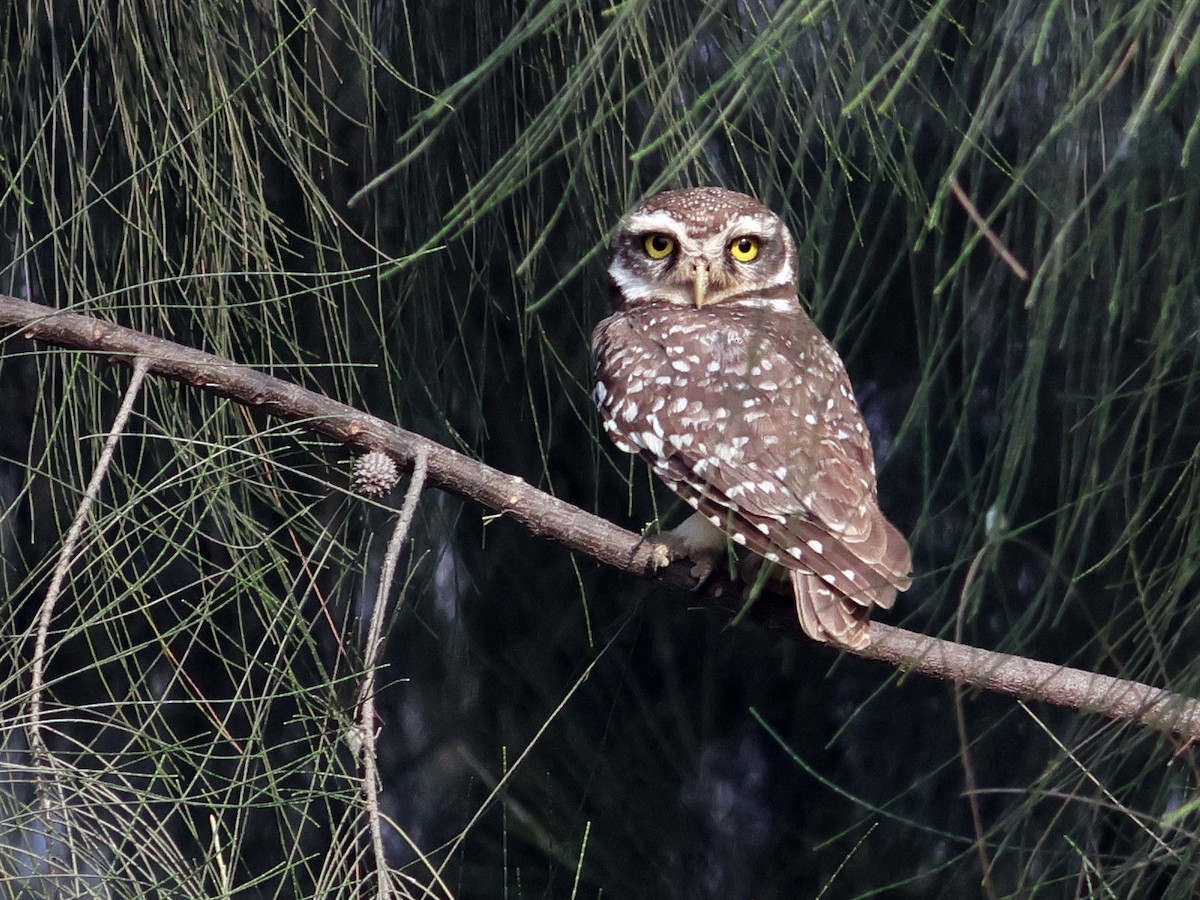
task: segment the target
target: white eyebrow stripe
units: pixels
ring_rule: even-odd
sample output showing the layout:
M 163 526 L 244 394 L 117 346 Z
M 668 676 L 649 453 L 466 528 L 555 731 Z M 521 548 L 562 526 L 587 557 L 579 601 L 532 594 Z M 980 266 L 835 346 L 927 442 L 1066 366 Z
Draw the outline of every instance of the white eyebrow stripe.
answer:
M 652 212 L 633 215 L 627 221 L 625 226 L 626 230 L 637 233 L 649 231 L 656 232 L 665 232 L 675 236 L 679 236 L 679 221 L 667 211 L 662 210 Z

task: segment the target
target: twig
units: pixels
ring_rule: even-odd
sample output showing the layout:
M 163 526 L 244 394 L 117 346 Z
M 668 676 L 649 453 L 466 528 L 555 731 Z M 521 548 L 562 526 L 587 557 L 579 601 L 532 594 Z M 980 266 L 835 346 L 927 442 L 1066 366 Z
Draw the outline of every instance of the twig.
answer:
M 387 618 L 389 597 L 397 568 L 399 557 L 406 542 L 418 501 L 426 480 L 428 452 L 422 447 L 418 452 L 404 502 L 385 553 L 376 599 L 365 644 L 364 675 L 359 690 L 359 737 L 361 741 L 360 757 L 363 769 L 363 788 L 376 866 L 377 882 L 377 897 L 383 900 L 391 894 L 390 872 L 385 853 L 382 834 L 382 819 L 378 799 L 379 780 L 377 767 L 375 718 L 376 674 L 384 642 L 384 624 Z
M 1021 281 L 1027 281 L 1029 277 L 1027 268 L 1020 263 L 1012 252 L 1007 248 L 1002 240 L 994 231 L 980 213 L 975 205 L 963 188 L 955 175 L 950 175 L 949 180 L 949 187 L 972 221 L 1000 258 L 1013 272 Z
M 962 681 L 955 681 L 953 688 L 954 711 L 964 782 L 964 792 L 970 811 L 975 838 L 975 848 L 980 866 L 982 887 L 987 900 L 997 900 L 997 894 L 992 877 L 992 867 L 987 845 L 987 836 L 981 811 L 964 704 L 965 687 Z M 955 642 L 961 642 L 966 610 L 967 597 L 974 582 L 987 549 L 985 545 L 974 557 L 968 569 L 959 598 L 955 621 Z
M 341 403 L 225 359 L 83 315 L 68 313 L 0 295 L 0 325 L 18 329 L 25 337 L 65 347 L 149 360 L 149 370 L 279 417 L 348 444 L 385 451 L 411 472 L 420 451 L 427 453 L 429 482 L 511 518 L 536 536 L 555 540 L 600 562 L 669 587 L 694 591 L 693 600 L 737 613 L 741 608 L 740 592 L 719 578 L 698 592 L 690 561 L 681 560 L 665 568 L 656 567 L 656 545 L 612 523 L 590 514 L 491 467 Z M 1018 697 L 1096 713 L 1116 719 L 1129 719 L 1194 740 L 1200 739 L 1200 701 L 1144 684 L 964 645 L 871 622 L 872 645 L 854 653 L 906 670 Z M 802 633 L 788 603 L 759 598 L 747 617 L 804 641 Z
M 39 612 L 38 625 L 31 664 L 29 713 L 27 732 L 30 750 L 36 772 L 37 791 L 48 840 L 53 830 L 52 824 L 55 802 L 50 795 L 59 789 L 52 771 L 53 761 L 43 734 L 43 703 L 47 649 L 50 629 L 58 599 L 75 558 L 75 551 L 94 502 L 106 477 L 117 444 L 124 430 L 149 367 L 148 359 L 134 358 L 133 373 L 99 456 L 94 470 L 60 549 L 57 562 Z M 59 808 L 63 807 L 60 797 Z

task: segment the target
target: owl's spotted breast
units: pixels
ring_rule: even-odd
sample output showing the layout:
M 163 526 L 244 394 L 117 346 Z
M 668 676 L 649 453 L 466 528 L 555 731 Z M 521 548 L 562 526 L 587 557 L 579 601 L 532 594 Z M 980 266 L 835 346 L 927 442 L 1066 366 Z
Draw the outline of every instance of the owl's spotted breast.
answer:
M 878 510 L 871 443 L 839 357 L 798 304 L 794 284 L 794 243 L 780 219 L 743 194 L 721 206 L 710 191 L 688 199 L 687 215 L 676 221 L 669 216 L 671 194 L 631 213 L 614 244 L 611 272 L 618 294 L 618 312 L 598 325 L 593 336 L 597 381 L 594 394 L 606 431 L 621 450 L 645 457 L 660 477 L 695 508 L 704 521 L 761 556 L 790 570 L 802 626 L 812 637 L 858 646 L 870 641 L 864 617 L 870 605 L 891 606 L 897 591 L 908 587 L 911 561 L 906 541 Z M 710 224 L 698 224 L 704 202 L 727 213 Z M 652 263 L 638 257 L 640 245 Z

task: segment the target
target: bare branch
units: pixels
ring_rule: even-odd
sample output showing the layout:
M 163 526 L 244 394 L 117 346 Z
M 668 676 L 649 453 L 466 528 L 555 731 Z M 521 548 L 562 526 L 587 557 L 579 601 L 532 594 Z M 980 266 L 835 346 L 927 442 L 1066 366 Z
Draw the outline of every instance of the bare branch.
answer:
M 407 540 L 419 498 L 425 484 L 428 455 L 422 447 L 415 461 L 412 478 L 386 550 L 381 570 L 375 606 L 372 614 L 364 651 L 364 674 L 359 693 L 359 724 L 361 745 L 360 758 L 363 768 L 363 789 L 376 867 L 377 897 L 383 900 L 391 895 L 391 878 L 384 847 L 378 789 L 377 745 L 375 726 L 376 669 L 381 659 L 384 642 L 383 631 L 389 608 L 388 602 L 400 555 Z
M 75 551 L 93 505 L 104 482 L 118 442 L 124 431 L 148 369 L 147 360 L 135 358 L 133 373 L 90 478 L 59 552 L 59 556 L 39 612 L 34 651 L 31 663 L 29 716 L 27 726 L 29 746 L 37 771 L 37 792 L 47 835 L 53 835 L 60 823 L 55 821 L 55 814 L 65 814 L 66 808 L 52 757 L 43 732 L 43 701 L 45 690 L 45 672 L 50 630 L 58 601 L 75 557 Z M 73 860 L 64 871 L 75 872 L 77 867 Z
M 429 482 L 513 519 L 536 536 L 552 539 L 610 566 L 669 587 L 691 590 L 693 600 L 734 612 L 741 611 L 741 590 L 721 579 L 699 591 L 687 560 L 656 570 L 656 544 L 534 488 L 521 480 L 337 401 L 225 359 L 83 315 L 63 312 L 0 294 L 0 327 L 10 327 L 30 339 L 63 347 L 102 353 L 119 360 L 148 359 L 149 371 L 222 396 L 349 444 L 387 452 L 411 472 L 419 453 L 427 454 Z M 1004 694 L 1138 722 L 1191 739 L 1200 739 L 1200 701 L 1143 684 L 960 644 L 872 622 L 870 646 L 854 653 L 903 669 Z M 756 621 L 805 641 L 790 606 L 760 598 L 747 613 Z
M 1021 281 L 1029 280 L 1028 271 L 1008 248 L 987 222 L 961 185 L 956 176 L 951 175 L 949 179 L 949 187 L 972 221 L 999 257 Z

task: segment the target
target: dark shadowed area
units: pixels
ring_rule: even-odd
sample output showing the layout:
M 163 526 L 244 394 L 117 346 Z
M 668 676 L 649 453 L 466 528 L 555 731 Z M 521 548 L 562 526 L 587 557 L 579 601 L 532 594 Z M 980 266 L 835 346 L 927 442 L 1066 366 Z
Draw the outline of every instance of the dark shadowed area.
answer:
M 613 2 L 496 3 L 317 0 L 312 5 L 53 1 L 0 6 L 0 292 L 97 316 L 252 365 L 383 417 L 639 532 L 676 524 L 687 507 L 602 435 L 591 400 L 590 330 L 610 309 L 605 247 L 621 213 L 656 190 L 711 183 L 752 194 L 785 217 L 799 245 L 801 299 L 843 356 L 875 444 L 882 509 L 911 541 L 916 578 L 884 620 L 913 630 L 1200 696 L 1200 375 L 1200 75 L 1196 9 L 1189 3 Z M 382 837 L 393 896 L 414 898 L 1193 897 L 1200 882 L 1196 748 L 1142 726 L 954 687 L 736 622 L 533 536 L 506 518 L 432 489 L 423 493 L 395 589 L 375 698 Z M 0 897 L 369 897 L 381 884 L 365 807 L 356 723 L 366 631 L 403 482 L 380 506 L 349 493 L 350 450 L 177 383 L 148 379 L 81 530 L 60 595 L 46 608 L 54 570 L 130 375 L 125 366 L 3 335 L 0 353 Z

